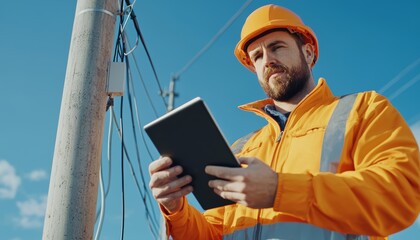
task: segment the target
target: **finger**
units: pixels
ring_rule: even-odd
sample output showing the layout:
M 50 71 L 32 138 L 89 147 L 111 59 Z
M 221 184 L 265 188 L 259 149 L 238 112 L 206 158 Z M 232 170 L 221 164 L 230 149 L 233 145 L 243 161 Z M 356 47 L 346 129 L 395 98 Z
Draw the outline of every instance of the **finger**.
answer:
M 243 168 L 232 168 L 228 167 L 212 166 L 206 166 L 205 171 L 208 174 L 214 176 L 218 178 L 224 179 L 232 181 L 243 181 L 246 173 Z
M 158 202 L 165 205 L 165 204 L 182 197 L 185 196 L 193 191 L 193 190 L 192 186 L 185 186 L 178 191 L 171 193 L 168 194 L 163 197 L 159 198 L 156 198 Z
M 172 165 L 172 159 L 168 157 L 160 157 L 160 158 L 152 162 L 149 166 L 149 171 L 150 175 L 151 175 L 156 172 L 167 168 Z
M 245 195 L 244 194 L 235 192 L 221 191 L 217 189 L 214 189 L 214 192 L 221 197 L 225 199 L 230 200 L 234 202 L 238 202 L 243 203 L 245 202 Z
M 167 195 L 171 195 L 172 193 L 180 191 L 182 188 L 186 187 L 186 185 L 190 183 L 192 179 L 190 176 L 184 176 L 184 177 L 177 179 L 164 185 L 160 187 L 152 189 L 153 193 L 153 194 L 156 199 L 167 197 Z
M 242 182 L 233 182 L 221 180 L 212 180 L 210 181 L 209 182 L 209 186 L 212 188 L 217 189 L 221 191 L 238 192 L 244 193 L 246 185 Z
M 175 180 L 179 174 L 181 174 L 183 170 L 181 166 L 176 166 L 168 169 L 153 173 L 151 176 L 150 182 L 149 184 L 150 188 L 157 187 L 158 187 L 171 181 Z

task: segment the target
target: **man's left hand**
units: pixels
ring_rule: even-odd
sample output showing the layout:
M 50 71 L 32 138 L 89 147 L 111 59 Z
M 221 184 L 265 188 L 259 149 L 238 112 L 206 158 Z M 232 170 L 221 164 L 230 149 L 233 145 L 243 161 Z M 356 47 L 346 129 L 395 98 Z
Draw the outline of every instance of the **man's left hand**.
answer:
M 205 172 L 218 178 L 219 179 L 209 181 L 209 186 L 214 189 L 215 193 L 226 199 L 233 201 L 245 206 L 253 208 L 269 208 L 273 207 L 275 197 L 277 189 L 278 175 L 267 165 L 259 159 L 251 157 L 238 158 L 241 164 L 247 164 L 248 166 L 244 168 L 234 168 L 215 166 L 208 166 L 205 168 Z

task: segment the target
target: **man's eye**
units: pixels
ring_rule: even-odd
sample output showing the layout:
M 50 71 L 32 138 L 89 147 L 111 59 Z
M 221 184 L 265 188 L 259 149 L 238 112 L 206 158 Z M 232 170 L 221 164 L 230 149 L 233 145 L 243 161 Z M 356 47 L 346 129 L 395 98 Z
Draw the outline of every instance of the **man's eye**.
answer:
M 274 47 L 273 45 L 272 51 L 275 51 L 283 47 L 280 45 L 275 45 Z
M 261 56 L 260 54 L 256 54 L 258 55 L 254 55 L 252 58 L 252 61 L 255 62 L 262 57 Z

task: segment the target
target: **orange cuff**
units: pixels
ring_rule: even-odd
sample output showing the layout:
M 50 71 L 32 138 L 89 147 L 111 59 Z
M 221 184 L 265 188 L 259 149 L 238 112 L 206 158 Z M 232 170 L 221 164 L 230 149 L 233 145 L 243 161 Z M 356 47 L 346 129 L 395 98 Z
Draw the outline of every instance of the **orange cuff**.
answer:
M 313 197 L 312 182 L 312 175 L 308 174 L 309 173 L 300 174 L 278 173 L 278 182 L 277 191 L 273 207 L 274 211 L 287 213 L 303 219 L 306 219 L 307 214 L 309 210 L 310 203 Z
M 187 211 L 187 208 L 184 206 L 188 205 L 186 197 L 184 195 L 183 200 L 183 202 L 181 207 L 178 211 L 170 213 L 168 211 L 163 205 L 159 204 L 160 209 L 164 218 L 170 221 L 176 221 L 180 219 L 184 216 L 185 216 L 185 211 Z

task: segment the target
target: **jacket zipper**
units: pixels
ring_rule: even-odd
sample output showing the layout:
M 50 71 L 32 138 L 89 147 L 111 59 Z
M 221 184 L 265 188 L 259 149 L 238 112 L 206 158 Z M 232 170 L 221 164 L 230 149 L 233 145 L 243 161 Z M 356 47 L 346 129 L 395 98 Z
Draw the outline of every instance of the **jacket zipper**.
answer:
M 280 141 L 283 135 L 283 132 L 285 131 L 280 131 L 280 132 L 276 140 L 277 143 Z
M 256 236 L 256 240 L 260 240 L 261 238 L 261 228 L 260 219 L 261 209 L 258 209 L 257 221 L 255 234 Z

